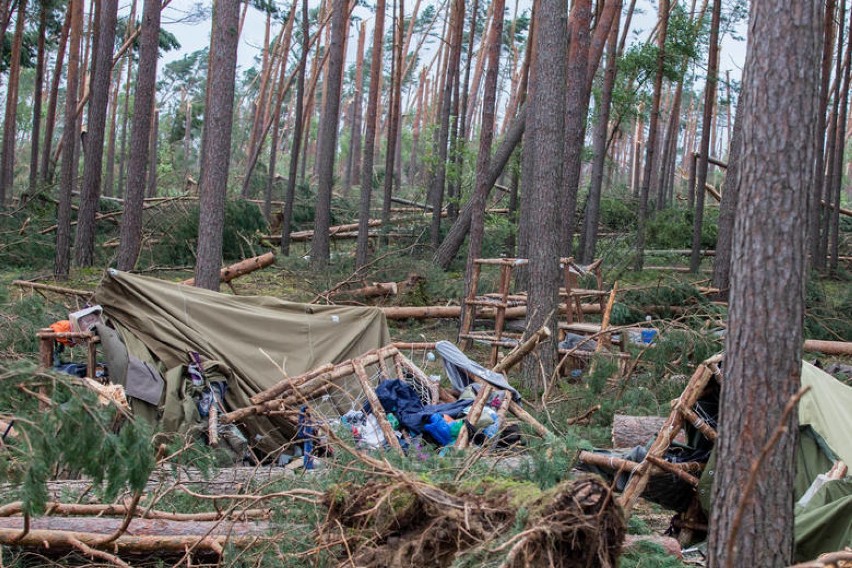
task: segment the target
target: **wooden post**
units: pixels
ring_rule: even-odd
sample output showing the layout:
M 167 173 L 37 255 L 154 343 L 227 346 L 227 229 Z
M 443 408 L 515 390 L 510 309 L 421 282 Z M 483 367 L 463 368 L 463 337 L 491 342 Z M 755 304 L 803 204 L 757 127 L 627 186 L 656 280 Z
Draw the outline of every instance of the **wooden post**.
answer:
M 356 359 L 353 363 L 355 374 L 358 379 L 370 405 L 373 413 L 386 439 L 390 446 L 402 454 L 402 450 L 398 440 L 390 424 L 387 419 L 386 414 L 370 383 L 366 371 L 362 362 Z
M 485 405 L 490 398 L 493 388 L 489 385 L 481 385 L 481 388 L 470 409 L 467 416 L 466 422 L 475 429 Z M 470 437 L 469 430 L 466 425 L 459 433 L 455 445 L 456 448 L 463 449 L 469 445 Z

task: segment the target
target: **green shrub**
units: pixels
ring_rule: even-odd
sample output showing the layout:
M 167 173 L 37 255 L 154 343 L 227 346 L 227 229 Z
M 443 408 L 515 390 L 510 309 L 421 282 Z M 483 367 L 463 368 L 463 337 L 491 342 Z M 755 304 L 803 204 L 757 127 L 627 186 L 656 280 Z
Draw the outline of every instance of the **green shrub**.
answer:
M 694 214 L 692 210 L 681 208 L 671 208 L 659 212 L 650 219 L 647 225 L 647 239 L 646 244 L 649 249 L 677 249 L 690 248 L 692 244 Z M 710 208 L 705 211 L 704 221 L 702 228 L 701 247 L 711 249 L 715 247 L 718 231 L 718 209 Z
M 199 210 L 197 204 L 184 209 L 176 207 L 162 210 L 159 214 L 152 217 L 148 225 L 155 234 L 160 234 L 160 241 L 153 247 L 152 260 L 156 264 L 176 266 L 183 264 L 194 264 L 198 230 Z M 238 260 L 256 254 L 253 249 L 256 233 L 266 231 L 267 224 L 258 205 L 242 200 L 226 201 L 223 237 L 223 260 L 228 261 Z
M 633 200 L 628 197 L 602 197 L 600 205 L 600 221 L 603 226 L 610 230 L 619 232 L 631 230 L 636 226 L 637 220 L 637 209 Z

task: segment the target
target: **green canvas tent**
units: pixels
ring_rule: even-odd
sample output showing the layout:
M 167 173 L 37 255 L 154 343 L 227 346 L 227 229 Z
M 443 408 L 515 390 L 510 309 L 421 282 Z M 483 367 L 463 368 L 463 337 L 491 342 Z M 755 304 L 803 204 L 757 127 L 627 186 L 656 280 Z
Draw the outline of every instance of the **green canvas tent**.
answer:
M 283 378 L 282 369 L 289 377 L 301 374 L 327 363 L 339 363 L 388 344 L 390 337 L 384 314 L 377 308 L 326 306 L 293 303 L 269 297 L 228 295 L 110 269 L 94 295 L 94 301 L 102 306 L 106 317 L 119 333 L 130 354 L 157 365 L 166 377 L 166 386 L 158 411 L 141 403 L 134 404 L 134 410 L 153 421 L 161 431 L 180 431 L 186 419 L 183 368 L 189 363 L 188 352 L 199 352 L 206 368 L 227 378 L 228 388 L 224 402 L 227 411 L 248 406 L 252 396 L 272 386 Z M 244 423 L 253 444 L 265 451 L 273 451 L 293 435 L 292 422 L 256 415 Z M 344 413 L 354 397 L 331 397 L 320 401 L 329 413 Z M 358 386 L 343 384 L 341 391 L 354 390 Z

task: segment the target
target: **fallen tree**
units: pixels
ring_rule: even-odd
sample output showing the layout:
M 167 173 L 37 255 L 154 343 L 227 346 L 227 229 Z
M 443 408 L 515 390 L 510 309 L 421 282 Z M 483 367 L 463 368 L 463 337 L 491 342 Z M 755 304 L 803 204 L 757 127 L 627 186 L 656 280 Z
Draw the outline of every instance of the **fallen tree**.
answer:
M 274 253 L 270 252 L 265 254 L 247 259 L 221 269 L 220 274 L 220 281 L 224 283 L 228 283 L 239 277 L 274 264 L 275 258 Z M 195 282 L 194 277 L 181 282 L 181 284 L 193 286 Z

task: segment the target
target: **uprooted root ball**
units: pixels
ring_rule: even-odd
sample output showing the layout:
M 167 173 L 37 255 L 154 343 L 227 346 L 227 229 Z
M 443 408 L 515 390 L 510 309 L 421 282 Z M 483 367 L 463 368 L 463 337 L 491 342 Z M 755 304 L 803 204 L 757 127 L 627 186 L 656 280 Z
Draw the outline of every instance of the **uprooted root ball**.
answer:
M 625 525 L 621 511 L 614 502 L 608 487 L 595 478 L 564 483 L 543 494 L 528 484 L 507 485 L 503 492 L 479 488 L 442 488 L 410 479 L 368 483 L 360 486 L 342 485 L 330 489 L 326 494 L 327 520 L 320 530 L 319 540 L 330 546 L 336 544 L 344 564 L 362 566 L 413 567 L 446 567 L 466 554 L 475 554 L 508 567 L 534 566 L 547 567 L 614 566 L 625 534 Z M 522 521 L 515 516 L 524 510 L 528 516 L 521 531 L 507 539 Z

